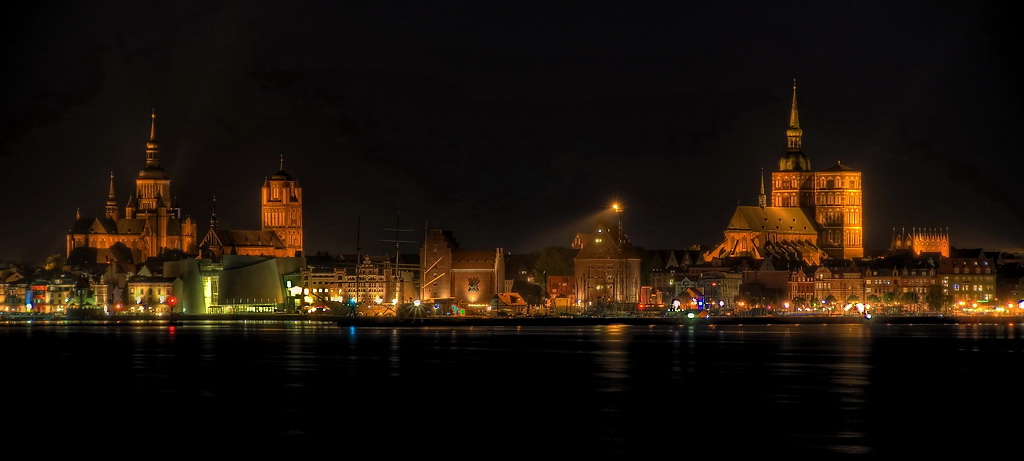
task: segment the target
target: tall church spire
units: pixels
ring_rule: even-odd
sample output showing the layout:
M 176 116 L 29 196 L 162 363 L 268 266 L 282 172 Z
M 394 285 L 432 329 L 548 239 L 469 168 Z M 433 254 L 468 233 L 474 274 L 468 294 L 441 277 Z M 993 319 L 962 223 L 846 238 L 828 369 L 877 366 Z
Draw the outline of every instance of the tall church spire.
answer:
M 216 212 L 216 197 L 214 194 L 213 199 L 210 226 L 211 229 L 217 229 L 218 223 Z
M 802 130 L 799 124 L 799 120 L 796 89 L 797 89 L 795 78 L 793 81 L 793 88 L 792 101 L 789 125 L 787 130 L 788 146 L 788 152 L 799 152 L 802 148 Z
M 114 175 L 112 171 L 110 173 L 109 189 L 108 196 L 108 202 L 112 202 L 115 201 L 114 177 Z
M 796 90 L 796 78 L 793 81 L 793 91 L 790 118 L 789 126 L 786 132 L 787 136 L 787 152 L 780 158 L 779 165 L 779 171 L 811 171 L 811 167 L 809 159 L 802 151 L 802 130 L 799 125 Z
M 763 166 L 761 172 L 761 178 L 760 191 L 758 197 L 758 205 L 762 210 L 766 208 L 767 204 L 767 200 L 765 192 L 764 181 L 764 177 Z
M 106 217 L 110 219 L 117 220 L 118 218 L 118 206 L 116 202 L 114 184 L 114 176 L 113 172 L 110 172 L 110 182 L 109 187 L 108 198 L 106 202 L 105 213 Z
M 146 166 L 159 166 L 159 146 L 155 136 L 155 121 L 156 117 L 154 108 L 151 113 L 151 127 L 149 140 L 146 144 Z

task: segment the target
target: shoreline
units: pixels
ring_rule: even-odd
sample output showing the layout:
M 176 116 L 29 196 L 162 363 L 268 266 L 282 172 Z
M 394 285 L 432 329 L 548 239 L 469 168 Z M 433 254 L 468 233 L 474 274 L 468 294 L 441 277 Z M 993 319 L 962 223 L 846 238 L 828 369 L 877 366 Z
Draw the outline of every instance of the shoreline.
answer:
M 65 319 L 42 316 L 23 318 L 9 318 L 0 315 L 0 326 L 37 325 L 74 325 L 115 326 L 152 324 L 161 325 L 178 325 L 224 323 L 269 322 L 301 322 L 318 324 L 334 324 L 340 327 L 419 327 L 442 326 L 555 326 L 658 325 L 739 325 L 807 324 L 1005 324 L 1024 323 L 1024 316 L 878 316 L 868 319 L 858 316 L 809 316 L 719 317 L 689 319 L 684 317 L 522 317 L 495 318 L 481 317 L 434 317 L 412 318 L 380 317 L 360 317 L 290 314 L 213 314 L 209 315 L 140 316 L 91 319 Z

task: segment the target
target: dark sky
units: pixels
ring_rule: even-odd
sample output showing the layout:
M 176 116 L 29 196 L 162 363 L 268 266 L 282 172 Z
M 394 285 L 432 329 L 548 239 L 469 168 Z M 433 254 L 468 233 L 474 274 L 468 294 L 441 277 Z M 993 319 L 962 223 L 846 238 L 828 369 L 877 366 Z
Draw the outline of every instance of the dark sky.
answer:
M 1024 248 L 1024 197 L 1022 186 L 1020 55 L 1014 15 L 986 2 L 670 2 L 643 5 L 560 2 L 167 2 L 126 2 L 23 2 L 4 13 L 0 99 L 0 157 L 6 201 L 0 222 L 0 259 L 37 261 L 62 250 L 77 207 L 85 217 L 102 213 L 110 171 L 115 172 L 119 203 L 126 201 L 143 162 L 151 107 L 157 109 L 162 161 L 183 210 L 198 220 L 200 236 L 208 230 L 211 196 L 216 195 L 222 227 L 256 229 L 259 225 L 259 186 L 277 170 L 279 154 L 305 190 L 306 251 L 353 252 L 356 215 L 361 217 L 365 247 L 376 252 L 398 212 L 419 239 L 425 222 L 453 231 L 464 248 L 503 247 L 515 253 L 568 245 L 615 196 L 627 204 L 626 229 L 635 244 L 654 249 L 717 243 L 736 203 L 756 204 L 759 170 L 774 171 L 785 148 L 791 78 L 798 78 L 804 149 L 817 170 L 841 162 L 864 172 L 866 237 L 869 250 L 887 249 L 892 227 L 949 227 L 954 247 Z

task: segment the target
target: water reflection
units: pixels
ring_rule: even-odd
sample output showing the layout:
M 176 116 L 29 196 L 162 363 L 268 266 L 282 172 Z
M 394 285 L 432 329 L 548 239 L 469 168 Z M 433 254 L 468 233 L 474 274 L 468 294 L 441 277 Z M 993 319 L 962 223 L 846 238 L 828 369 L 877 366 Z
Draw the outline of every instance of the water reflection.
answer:
M 255 427 L 265 435 L 329 438 L 342 431 L 355 441 L 391 445 L 394 427 L 415 428 L 402 432 L 422 446 L 443 447 L 451 453 L 468 453 L 469 445 L 500 447 L 503 454 L 537 455 L 538 450 L 553 449 L 583 455 L 654 454 L 671 442 L 702 434 L 725 454 L 805 454 L 826 456 L 844 453 L 898 454 L 939 442 L 946 448 L 967 447 L 968 439 L 943 436 L 966 422 L 998 432 L 997 415 L 1011 405 L 1016 373 L 1024 364 L 1021 325 L 841 325 L 639 326 L 423 328 L 341 328 L 311 323 L 184 324 L 173 329 L 158 325 L 102 327 L 39 326 L 0 329 L 0 340 L 8 352 L 4 373 L 35 395 L 66 395 L 68 389 L 102 389 L 99 398 L 14 400 L 13 414 L 38 425 L 56 418 L 68 426 L 123 425 L 126 420 L 143 429 L 163 422 L 151 409 L 166 404 L 195 421 L 192 425 L 229 437 L 251 437 Z M 132 405 L 109 405 L 110 399 Z
M 601 368 L 597 375 L 600 383 L 600 390 L 606 392 L 621 392 L 627 388 L 626 381 L 628 377 L 629 361 L 628 343 L 629 339 L 629 326 L 618 324 L 600 327 L 600 334 L 595 339 L 600 347 L 595 360 Z

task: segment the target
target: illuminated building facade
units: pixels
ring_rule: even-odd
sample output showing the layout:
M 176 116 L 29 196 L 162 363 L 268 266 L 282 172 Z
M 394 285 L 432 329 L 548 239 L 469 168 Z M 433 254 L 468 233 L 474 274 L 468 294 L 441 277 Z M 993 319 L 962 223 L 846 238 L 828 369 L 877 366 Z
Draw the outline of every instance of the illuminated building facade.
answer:
M 210 229 L 199 245 L 203 255 L 218 261 L 225 255 L 267 256 L 278 257 L 301 257 L 303 253 L 302 202 L 302 190 L 297 181 L 284 171 L 282 157 L 280 170 L 264 182 L 261 191 L 261 214 L 262 230 L 246 230 L 220 229 L 216 212 L 216 197 L 211 215 Z
M 110 184 L 104 217 L 84 218 L 77 214 L 74 223 L 66 238 L 66 253 L 69 260 L 73 257 L 94 262 L 106 262 L 117 258 L 111 254 L 112 248 L 119 247 L 120 252 L 130 252 L 133 261 L 139 263 L 169 250 L 176 250 L 185 253 L 195 253 L 197 249 L 196 225 L 190 217 L 183 217 L 180 209 L 174 205 L 170 191 L 170 179 L 160 165 L 159 146 L 155 134 L 155 112 L 151 116 L 150 138 L 146 144 L 146 166 L 139 172 L 136 182 L 135 194 L 129 197 L 122 216 L 119 212 L 115 196 L 114 175 L 110 175 Z
M 787 130 L 787 151 L 779 161 L 779 171 L 773 172 L 771 203 L 772 207 L 801 207 L 813 218 L 819 229 L 817 245 L 832 258 L 849 259 L 863 257 L 863 210 L 861 173 L 839 163 L 823 171 L 815 172 L 811 170 L 810 160 L 802 151 L 802 130 L 799 124 L 795 80 L 794 82 L 789 126 Z
M 277 172 L 264 182 L 262 189 L 262 203 L 261 207 L 262 223 L 262 230 L 276 233 L 287 249 L 285 256 L 294 257 L 302 256 L 303 248 L 302 189 L 297 181 L 284 171 L 282 155 L 280 168 Z
M 624 231 L 619 216 L 621 210 L 616 208 L 614 221 L 606 216 L 598 222 L 591 234 L 577 234 L 572 247 L 580 250 L 575 259 L 576 300 L 584 306 L 595 304 L 631 304 L 635 306 L 640 300 L 640 264 L 641 260 Z M 617 222 L 617 225 L 610 225 L 606 222 Z
M 802 131 L 799 121 L 795 81 L 794 83 L 789 126 L 787 130 L 787 152 L 779 159 L 779 170 L 772 173 L 771 206 L 766 198 L 763 177 L 757 206 L 738 206 L 726 229 L 724 241 L 703 255 L 705 261 L 733 257 L 749 257 L 755 259 L 771 257 L 777 260 L 802 261 L 806 264 L 817 265 L 824 258 L 850 259 L 863 257 L 863 213 L 861 173 L 839 163 L 823 171 L 812 171 L 810 160 L 802 150 Z
M 574 276 L 569 276 L 547 275 L 547 292 L 550 306 L 555 307 L 565 307 L 576 306 L 575 298 L 576 292 Z
M 897 234 L 894 228 L 891 249 L 894 251 L 908 251 L 918 256 L 925 252 L 932 253 L 939 253 L 944 257 L 949 257 L 950 253 L 950 245 L 948 229 L 940 229 L 912 228 L 909 232 L 902 228 Z
M 838 307 L 832 307 L 833 310 L 848 303 L 853 303 L 863 301 L 864 293 L 864 278 L 863 273 L 852 261 L 849 265 L 831 266 L 822 265 L 817 268 L 814 273 L 815 282 L 814 287 L 814 296 L 816 300 L 825 301 L 823 305 L 827 307 L 834 303 Z
M 505 263 L 502 249 L 490 250 L 466 250 L 460 249 L 452 233 L 438 229 L 429 229 L 426 236 L 420 255 L 423 282 L 421 286 L 420 294 L 421 300 L 428 301 L 443 299 L 451 299 L 458 307 L 474 309 L 486 309 L 490 301 L 497 292 L 504 292 L 505 274 Z
M 710 261 L 716 258 L 745 257 L 756 259 L 771 257 L 777 260 L 803 261 L 808 264 L 818 264 L 825 254 L 817 245 L 820 230 L 803 208 L 796 207 L 738 206 L 724 232 L 725 240 L 704 254 L 704 260 Z
M 954 308 L 964 312 L 969 312 L 990 309 L 996 306 L 996 271 L 995 262 L 979 249 L 955 250 L 949 258 L 943 258 L 939 265 L 938 275 L 944 294 L 950 297 Z
M 130 276 L 127 281 L 128 301 L 128 308 L 133 311 L 150 312 L 158 313 L 171 311 L 174 303 L 173 294 L 174 277 L 155 276 L 146 274 Z
M 189 314 L 280 312 L 295 312 L 301 304 L 301 297 L 297 291 L 300 271 L 306 266 L 305 258 L 289 257 L 274 257 L 226 254 L 220 261 L 193 258 L 165 262 L 163 266 L 163 276 L 174 279 L 173 294 L 178 299 L 173 311 Z
M 357 303 L 362 306 L 384 305 L 389 306 L 412 301 L 409 297 L 415 293 L 412 287 L 412 274 L 401 270 L 397 271 L 401 280 L 395 280 L 395 272 L 392 260 L 364 256 L 363 261 L 353 267 L 306 267 L 301 272 L 301 287 L 308 292 L 311 304 L 335 307 L 342 303 Z
M 220 260 L 225 255 L 239 255 L 288 257 L 290 253 L 276 233 L 271 231 L 235 230 L 211 228 L 207 235 L 201 243 L 204 254 L 216 260 Z
M 789 278 L 788 295 L 791 310 L 795 310 L 799 308 L 805 308 L 816 303 L 815 288 L 815 283 L 816 272 L 815 268 L 806 266 L 797 266 L 791 269 Z

